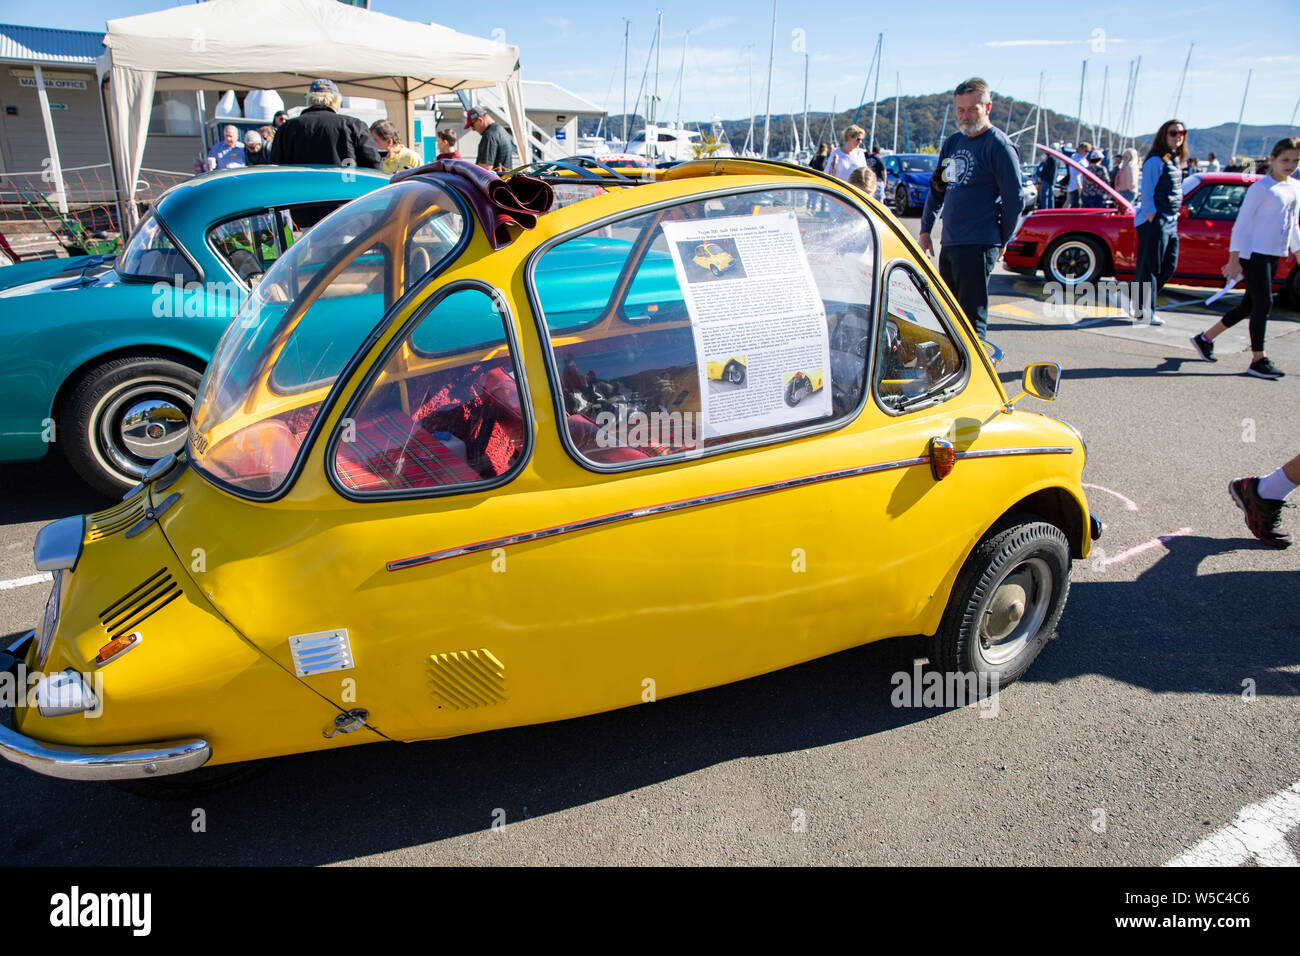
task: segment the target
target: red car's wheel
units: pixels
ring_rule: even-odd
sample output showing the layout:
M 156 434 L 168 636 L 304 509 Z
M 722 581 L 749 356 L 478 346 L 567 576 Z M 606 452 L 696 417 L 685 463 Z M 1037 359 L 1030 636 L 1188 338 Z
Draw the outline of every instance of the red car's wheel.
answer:
M 1100 242 L 1091 236 L 1072 235 L 1056 240 L 1049 249 L 1044 260 L 1044 271 L 1047 278 L 1067 286 L 1096 282 L 1104 274 L 1108 260 L 1106 251 Z

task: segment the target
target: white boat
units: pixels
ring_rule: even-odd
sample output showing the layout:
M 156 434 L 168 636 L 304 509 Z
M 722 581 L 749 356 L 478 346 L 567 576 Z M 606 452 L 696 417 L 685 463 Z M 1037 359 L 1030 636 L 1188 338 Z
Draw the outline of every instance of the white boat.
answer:
M 696 158 L 705 148 L 701 134 L 697 131 L 675 126 L 648 126 L 631 137 L 622 152 L 663 161 L 683 161 Z M 717 157 L 731 157 L 735 155 L 727 141 L 723 139 L 717 147 L 706 155 Z

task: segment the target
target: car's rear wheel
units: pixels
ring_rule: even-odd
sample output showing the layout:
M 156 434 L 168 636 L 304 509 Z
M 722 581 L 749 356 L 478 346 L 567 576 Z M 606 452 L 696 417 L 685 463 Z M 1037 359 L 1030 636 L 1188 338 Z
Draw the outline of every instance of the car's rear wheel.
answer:
M 933 640 L 932 661 L 942 672 L 972 674 L 1005 687 L 1022 676 L 1054 632 L 1065 605 L 1070 585 L 1071 561 L 1068 539 L 1057 526 L 1022 515 L 1011 524 L 994 530 L 976 547 L 958 575 L 942 623 Z
M 745 379 L 745 366 L 738 362 L 732 362 L 727 367 L 725 371 L 724 376 L 729 383 L 739 386 L 744 384 Z
M 907 213 L 909 209 L 908 193 L 904 185 L 900 184 L 896 189 L 895 194 L 895 201 L 894 203 L 896 212 L 900 215 Z
M 1067 286 L 1097 282 L 1102 276 L 1107 260 L 1106 253 L 1100 242 L 1089 236 L 1074 235 L 1057 240 L 1049 249 L 1045 258 L 1044 270 L 1048 279 L 1053 280 Z
M 173 359 L 156 355 L 136 355 L 110 360 L 88 371 L 76 384 L 61 407 L 59 437 L 70 464 L 88 484 L 107 495 L 118 496 L 138 482 L 156 461 L 183 448 L 188 431 L 188 423 L 202 376 L 198 370 Z

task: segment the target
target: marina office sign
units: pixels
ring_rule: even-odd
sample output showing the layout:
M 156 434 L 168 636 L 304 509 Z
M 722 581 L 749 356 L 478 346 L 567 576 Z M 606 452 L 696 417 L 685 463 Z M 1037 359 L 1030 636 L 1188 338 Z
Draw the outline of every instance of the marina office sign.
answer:
M 45 89 L 68 90 L 87 90 L 86 78 L 73 74 L 47 73 L 43 76 Z M 37 88 L 34 70 L 10 69 L 10 75 L 17 78 L 20 87 Z

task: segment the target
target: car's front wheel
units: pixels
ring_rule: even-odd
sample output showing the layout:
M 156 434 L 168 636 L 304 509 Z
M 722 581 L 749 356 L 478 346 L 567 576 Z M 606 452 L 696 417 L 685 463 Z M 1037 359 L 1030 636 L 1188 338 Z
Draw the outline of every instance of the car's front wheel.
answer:
M 173 359 L 156 355 L 137 355 L 110 360 L 86 372 L 71 390 L 59 413 L 59 438 L 70 464 L 88 484 L 105 494 L 118 497 L 141 479 L 155 461 L 183 449 L 188 431 L 188 423 L 202 376 L 198 370 Z
M 957 577 L 947 609 L 933 641 L 932 661 L 938 669 L 949 673 L 970 674 L 1003 687 L 1023 676 L 1054 631 L 1065 606 L 1070 584 L 1071 560 L 1068 539 L 1057 526 L 1023 515 L 1012 524 L 991 532 L 973 551 Z
M 746 370 L 745 366 L 738 362 L 732 362 L 727 367 L 725 371 L 724 376 L 729 383 L 739 386 L 744 384 Z
M 904 185 L 900 184 L 896 189 L 895 196 L 895 209 L 898 215 L 903 215 L 909 211 L 908 193 Z
M 715 264 L 710 264 L 709 268 L 711 273 L 715 277 L 721 276 L 722 272 L 720 268 Z
M 1105 251 L 1097 240 L 1090 236 L 1066 236 L 1052 245 L 1045 258 L 1045 271 L 1047 278 L 1068 286 L 1096 283 L 1101 277 L 1107 260 Z

